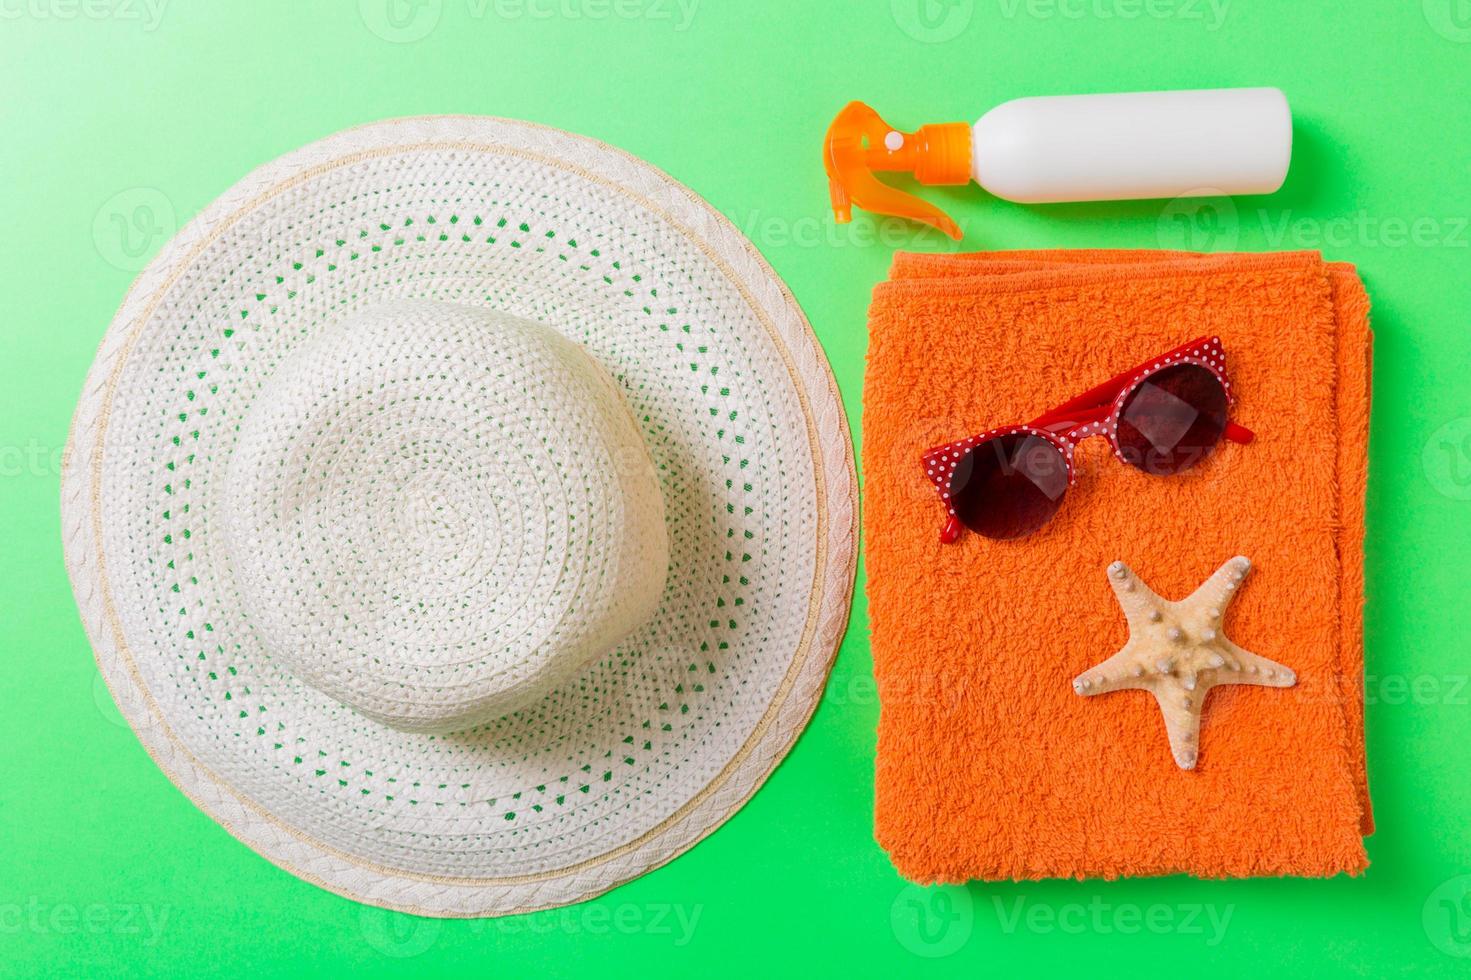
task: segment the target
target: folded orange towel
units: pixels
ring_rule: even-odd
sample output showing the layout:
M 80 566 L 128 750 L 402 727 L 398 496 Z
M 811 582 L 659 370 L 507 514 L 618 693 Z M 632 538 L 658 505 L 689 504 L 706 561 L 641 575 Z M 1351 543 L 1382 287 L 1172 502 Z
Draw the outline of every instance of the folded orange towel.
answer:
M 902 874 L 918 882 L 1189 873 L 1201 876 L 1357 874 L 1368 864 L 1361 837 L 1373 831 L 1363 756 L 1362 555 L 1369 389 L 1368 300 L 1352 266 L 1325 263 L 1314 253 L 1227 256 L 1156 252 L 1006 252 L 975 255 L 900 255 L 873 299 L 863 413 L 867 576 L 873 655 L 882 706 L 877 761 L 876 834 Z M 918 461 L 927 448 L 998 425 L 1023 422 L 1151 356 L 1203 335 L 1221 336 L 1237 398 L 1231 417 L 1257 433 L 1251 445 L 1224 443 L 1202 464 L 1176 477 L 1149 476 L 1115 460 L 1101 438 L 1082 443 L 1075 461 L 1080 477 L 1051 523 L 1027 539 L 995 541 L 967 532 L 952 546 L 938 541 L 945 514 Z M 1069 681 L 1118 650 L 1128 635 L 1104 569 L 1121 558 L 1166 599 L 1181 599 L 1236 553 L 1251 557 L 1255 568 L 1227 613 L 1226 633 L 1243 647 L 1290 666 L 1300 678 L 1292 689 L 1217 687 L 1206 702 L 1197 770 L 1176 768 L 1154 698 L 1138 690 L 1080 698 Z

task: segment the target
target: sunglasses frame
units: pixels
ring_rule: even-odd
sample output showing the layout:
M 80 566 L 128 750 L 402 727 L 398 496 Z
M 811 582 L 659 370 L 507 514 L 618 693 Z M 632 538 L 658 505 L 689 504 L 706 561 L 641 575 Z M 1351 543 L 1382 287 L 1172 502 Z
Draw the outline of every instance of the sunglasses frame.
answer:
M 967 438 L 931 448 L 921 456 L 927 476 L 946 507 L 948 519 L 940 535 L 942 543 L 952 543 L 959 539 L 963 526 L 951 501 L 950 486 L 954 471 L 964 458 L 995 438 L 1018 434 L 1032 435 L 1053 444 L 1064 461 L 1070 489 L 1078 481 L 1073 459 L 1075 446 L 1085 439 L 1100 436 L 1108 440 L 1116 458 L 1125 465 L 1133 465 L 1120 450 L 1117 433 L 1120 414 L 1131 396 L 1148 378 L 1165 369 L 1181 365 L 1195 365 L 1210 371 L 1224 388 L 1228 410 L 1235 404 L 1234 391 L 1225 370 L 1225 354 L 1220 337 L 1200 337 L 1138 365 L 1022 425 L 1001 426 Z M 1221 438 L 1243 444 L 1253 441 L 1252 431 L 1228 420 Z

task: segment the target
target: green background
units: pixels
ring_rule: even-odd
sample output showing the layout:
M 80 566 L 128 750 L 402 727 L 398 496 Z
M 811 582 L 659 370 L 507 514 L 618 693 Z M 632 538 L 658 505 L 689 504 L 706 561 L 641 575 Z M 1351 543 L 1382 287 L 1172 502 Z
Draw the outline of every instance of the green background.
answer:
M 1359 3 L 1245 0 L 884 0 L 818 3 L 784 0 L 272 0 L 0 0 L 0 212 L 6 224 L 0 282 L 0 974 L 212 973 L 392 975 L 712 974 L 905 976 L 932 969 L 960 975 L 1147 972 L 1464 975 L 1471 966 L 1471 702 L 1467 559 L 1471 529 L 1471 0 Z M 949 242 L 896 221 L 831 224 L 818 150 L 825 123 L 847 99 L 867 99 L 899 126 L 974 118 L 999 101 L 1022 95 L 1266 84 L 1284 87 L 1296 112 L 1297 148 L 1287 187 L 1271 198 L 1022 208 L 965 188 L 931 192 L 967 228 L 966 248 L 1073 247 L 1314 248 L 1358 264 L 1373 299 L 1376 337 L 1368 555 L 1368 742 L 1379 832 L 1368 842 L 1373 867 L 1359 880 L 1045 882 L 915 890 L 899 879 L 870 835 L 876 715 L 862 590 L 823 705 L 790 757 L 746 808 L 687 856 L 588 905 L 518 919 L 438 922 L 369 910 L 293 879 L 243 847 L 189 804 L 150 762 L 101 687 L 70 594 L 58 543 L 58 468 L 71 409 L 98 342 L 133 274 L 165 237 L 251 168 L 324 134 L 382 117 L 443 112 L 516 116 L 594 136 L 641 156 L 690 185 L 747 232 L 795 292 L 826 348 L 858 433 L 867 297 L 895 248 L 947 249 Z

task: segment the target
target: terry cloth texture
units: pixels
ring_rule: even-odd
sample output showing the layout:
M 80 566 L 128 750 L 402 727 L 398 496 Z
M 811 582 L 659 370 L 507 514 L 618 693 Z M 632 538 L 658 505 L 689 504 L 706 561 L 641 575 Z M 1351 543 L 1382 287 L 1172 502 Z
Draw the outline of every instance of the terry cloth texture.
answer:
M 1360 873 L 1367 864 L 1362 838 L 1373 831 L 1364 758 L 1362 580 L 1370 351 L 1367 296 L 1353 268 L 1306 253 L 1259 255 L 1071 251 L 896 256 L 891 275 L 873 294 L 863 412 L 868 598 L 881 711 L 876 772 L 876 836 L 903 875 L 919 882 L 1188 873 L 1204 877 Z M 1029 538 L 996 542 L 967 531 L 953 546 L 938 540 L 946 513 L 919 464 L 925 449 L 1002 424 L 1022 423 L 1146 359 L 1203 335 L 1221 336 L 1236 397 L 1231 418 L 1257 433 L 1251 445 L 1224 443 L 1204 463 L 1176 477 L 1150 476 L 1117 461 L 1101 437 L 1085 441 L 1074 458 L 1080 477 L 1051 523 Z M 1154 698 L 1141 690 L 1080 698 L 1069 680 L 1123 646 L 1127 629 L 1104 572 L 1120 558 L 1166 599 L 1183 599 L 1225 560 L 1241 553 L 1255 565 L 1226 617 L 1225 633 L 1242 646 L 1296 670 L 1295 688 L 1216 687 L 1206 703 L 1197 770 L 1177 769 Z

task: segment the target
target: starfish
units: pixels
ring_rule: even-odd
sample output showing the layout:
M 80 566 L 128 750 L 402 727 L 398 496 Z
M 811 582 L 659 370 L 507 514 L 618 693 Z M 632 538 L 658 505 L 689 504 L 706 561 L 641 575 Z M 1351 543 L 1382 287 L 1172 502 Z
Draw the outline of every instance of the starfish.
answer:
M 1202 709 L 1207 693 L 1217 685 L 1238 684 L 1285 688 L 1297 683 L 1293 669 L 1238 647 L 1225 636 L 1221 625 L 1225 611 L 1252 565 L 1245 556 L 1232 557 L 1186 599 L 1171 603 L 1155 593 L 1121 560 L 1108 566 L 1108 576 L 1131 631 L 1128 643 L 1113 656 L 1073 679 L 1074 692 L 1087 696 L 1128 689 L 1149 690 L 1159 704 L 1174 760 L 1181 769 L 1192 770 L 1196 766 Z

